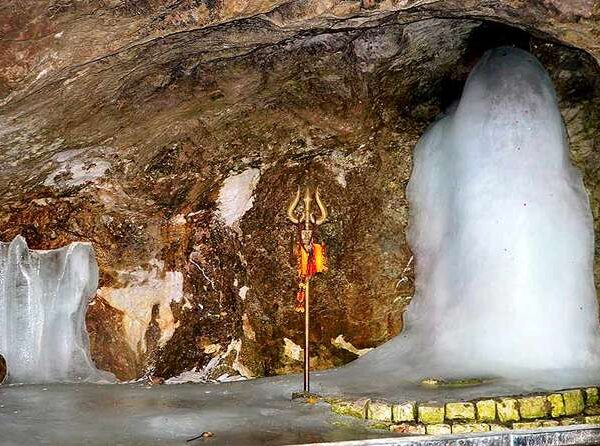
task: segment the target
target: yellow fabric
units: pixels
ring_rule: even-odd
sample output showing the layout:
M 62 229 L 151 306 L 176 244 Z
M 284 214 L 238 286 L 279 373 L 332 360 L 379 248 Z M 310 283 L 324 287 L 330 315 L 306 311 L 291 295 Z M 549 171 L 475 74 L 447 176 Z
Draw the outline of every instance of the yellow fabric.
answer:
M 309 275 L 309 253 L 299 245 L 296 250 L 296 254 L 298 257 L 298 272 L 299 276 L 304 277 L 317 273 L 327 271 L 327 261 L 324 244 L 313 243 L 313 252 L 314 272 Z
M 327 261 L 324 250 L 324 245 L 315 243 L 313 246 L 313 249 L 316 267 L 316 272 L 323 272 L 327 271 Z
M 303 277 L 306 276 L 307 272 L 308 264 L 308 252 L 303 249 L 299 246 L 297 246 L 296 250 L 296 254 L 298 257 L 298 272 L 299 276 Z

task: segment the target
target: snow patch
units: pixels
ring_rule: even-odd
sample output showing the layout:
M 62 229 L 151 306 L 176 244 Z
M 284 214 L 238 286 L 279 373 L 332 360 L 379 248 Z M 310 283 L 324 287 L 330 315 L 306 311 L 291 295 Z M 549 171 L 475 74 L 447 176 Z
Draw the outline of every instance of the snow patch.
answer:
M 216 354 L 208 363 L 205 367 L 200 370 L 193 368 L 192 370 L 183 372 L 178 376 L 170 378 L 165 381 L 166 384 L 179 384 L 191 382 L 210 382 L 212 381 L 223 382 L 239 381 L 255 377 L 251 371 L 241 364 L 239 356 L 241 351 L 242 343 L 241 339 L 231 341 L 225 352 L 218 353 L 221 349 L 219 344 L 210 344 L 213 346 L 219 346 L 213 350 Z M 210 378 L 221 364 L 230 360 L 231 355 L 234 355 L 231 368 L 240 375 L 223 373 L 216 378 Z
M 228 227 L 233 227 L 243 217 L 246 212 L 252 208 L 254 199 L 253 193 L 260 177 L 260 170 L 256 168 L 249 168 L 238 174 L 230 176 L 226 179 L 219 193 L 218 202 L 218 213 Z
M 248 292 L 250 288 L 247 286 L 245 285 L 240 288 L 238 293 L 241 299 L 244 300 L 246 299 L 247 295 Z
M 284 356 L 296 361 L 303 361 L 304 349 L 298 345 L 288 338 L 284 338 L 284 353 L 283 351 Z
M 173 384 L 196 383 L 202 383 L 207 382 L 204 372 L 202 370 L 198 371 L 195 367 L 191 370 L 182 372 L 180 375 L 167 379 L 164 384 Z
M 49 69 L 43 69 L 36 77 L 36 81 L 43 77 L 44 76 L 49 72 Z
M 357 356 L 361 356 L 367 353 L 373 349 L 371 348 L 358 349 L 349 342 L 344 339 L 344 335 L 340 333 L 336 338 L 331 340 L 332 345 L 338 348 L 346 350 L 357 355 Z
M 83 150 L 68 150 L 58 153 L 53 157 L 53 161 L 59 164 L 59 167 L 48 175 L 43 184 L 49 187 L 72 187 L 94 182 L 98 179 L 104 176 L 111 166 L 110 162 L 98 157 L 92 157 L 85 160 L 75 159 L 75 157 L 83 152 Z
M 235 352 L 235 357 L 233 361 L 232 368 L 239 373 L 242 377 L 247 378 L 253 378 L 254 376 L 252 372 L 244 365 L 242 363 L 240 359 L 240 355 L 242 346 L 242 339 L 233 340 L 228 347 L 226 354 L 227 357 L 231 352 Z

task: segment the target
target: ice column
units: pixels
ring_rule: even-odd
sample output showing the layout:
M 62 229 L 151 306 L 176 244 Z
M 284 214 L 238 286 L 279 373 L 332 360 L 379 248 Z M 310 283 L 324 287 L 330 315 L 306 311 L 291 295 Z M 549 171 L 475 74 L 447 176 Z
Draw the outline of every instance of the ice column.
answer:
M 405 329 L 399 336 L 356 361 L 339 375 L 343 382 L 359 382 L 363 375 L 367 377 L 361 385 L 369 386 L 375 375 L 381 388 L 402 381 L 430 377 L 456 379 L 474 377 L 503 377 L 552 387 L 580 382 L 599 374 L 598 306 L 593 278 L 594 230 L 588 197 L 579 172 L 570 162 L 568 142 L 551 80 L 535 56 L 519 49 L 499 48 L 486 53 L 469 76 L 459 103 L 423 135 L 415 150 L 414 167 L 407 192 L 411 213 L 408 239 L 416 258 L 416 293 L 405 315 Z
M 529 370 L 556 370 L 594 366 L 598 360 L 598 311 L 593 276 L 594 231 L 589 202 L 580 174 L 571 164 L 567 139 L 551 80 L 535 57 L 520 49 L 500 48 L 486 53 L 470 75 L 457 108 L 430 129 L 417 146 L 408 196 L 412 212 L 409 239 L 416 256 L 417 293 L 408 316 L 409 329 L 424 340 L 425 351 L 444 375 L 518 375 Z
M 25 240 L 18 235 L 11 243 L 0 243 L 0 353 L 6 358 L 10 382 L 26 383 L 112 380 L 112 375 L 97 370 L 90 358 L 88 348 L 88 335 L 85 328 L 85 314 L 89 297 L 95 292 L 98 280 L 98 270 L 92 248 L 88 243 L 73 243 L 60 249 L 45 251 L 29 250 Z

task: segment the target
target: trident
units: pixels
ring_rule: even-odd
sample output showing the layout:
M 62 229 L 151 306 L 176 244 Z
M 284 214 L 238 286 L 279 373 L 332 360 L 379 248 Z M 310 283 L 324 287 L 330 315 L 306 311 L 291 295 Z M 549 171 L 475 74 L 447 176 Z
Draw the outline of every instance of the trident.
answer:
M 315 192 L 314 197 L 320 211 L 320 215 L 317 219 L 313 213 L 311 205 L 313 200 L 310 188 L 307 187 L 303 198 L 304 206 L 303 213 L 297 218 L 296 209 L 300 200 L 300 187 L 298 187 L 296 194 L 289 206 L 287 212 L 288 219 L 298 227 L 300 231 L 300 243 L 305 251 L 311 256 L 313 255 L 313 237 L 315 228 L 324 223 L 327 219 L 327 211 L 320 197 L 318 187 Z M 305 337 L 304 342 L 304 393 L 310 392 L 310 379 L 309 374 L 310 370 L 309 357 L 309 332 L 310 328 L 309 307 L 309 296 L 310 274 L 307 274 L 302 285 L 304 292 Z

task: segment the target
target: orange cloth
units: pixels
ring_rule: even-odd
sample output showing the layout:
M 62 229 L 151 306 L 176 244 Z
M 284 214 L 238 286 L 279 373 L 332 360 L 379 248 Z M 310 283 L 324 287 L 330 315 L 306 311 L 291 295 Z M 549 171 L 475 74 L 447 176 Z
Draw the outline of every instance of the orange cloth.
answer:
M 309 279 L 317 273 L 326 272 L 328 268 L 326 254 L 326 249 L 324 244 L 312 243 L 312 254 L 305 250 L 303 246 L 299 244 L 296 249 L 296 255 L 298 259 L 298 276 L 302 279 Z
M 305 293 L 304 288 L 300 288 L 296 295 L 296 298 L 294 308 L 296 312 L 304 313 L 304 305 Z
M 326 272 L 328 268 L 325 244 L 311 243 L 312 252 L 306 251 L 300 242 L 297 246 L 295 251 L 298 261 L 297 270 L 298 268 L 299 290 L 296 295 L 295 308 L 296 312 L 304 312 L 305 286 L 306 281 L 313 277 L 317 273 Z
M 314 256 L 315 265 L 316 269 L 315 273 L 326 272 L 328 268 L 325 246 L 324 244 L 317 244 L 313 244 Z

